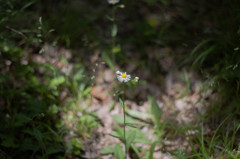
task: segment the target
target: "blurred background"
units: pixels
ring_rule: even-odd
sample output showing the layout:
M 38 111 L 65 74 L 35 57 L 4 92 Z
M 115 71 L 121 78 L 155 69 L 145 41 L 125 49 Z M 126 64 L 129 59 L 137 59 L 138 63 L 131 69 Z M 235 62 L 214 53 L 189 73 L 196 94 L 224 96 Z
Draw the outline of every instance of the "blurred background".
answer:
M 106 0 L 93 0 L 89 1 L 77 0 L 0 0 L 0 158 L 57 158 L 119 158 L 111 148 L 104 148 L 121 142 L 111 137 L 110 133 L 116 133 L 116 124 L 122 124 L 118 117 L 123 113 L 117 99 L 121 93 L 121 85 L 116 79 L 115 71 L 119 70 L 141 78 L 136 86 L 129 84 L 124 96 L 125 102 L 129 109 L 127 113 L 130 121 L 140 123 L 138 135 L 130 149 L 128 157 L 133 159 L 146 158 L 240 158 L 239 132 L 240 100 L 240 0 L 203 0 L 197 1 L 175 0 L 140 0 L 136 1 L 120 0 L 118 4 L 112 5 Z M 157 105 L 157 114 L 152 111 Z

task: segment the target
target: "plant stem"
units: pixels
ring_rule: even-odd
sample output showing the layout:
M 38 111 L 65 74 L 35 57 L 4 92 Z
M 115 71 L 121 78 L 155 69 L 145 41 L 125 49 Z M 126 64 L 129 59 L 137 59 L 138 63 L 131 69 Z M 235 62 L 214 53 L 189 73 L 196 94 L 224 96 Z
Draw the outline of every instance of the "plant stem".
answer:
M 124 138 L 125 152 L 125 159 L 127 159 L 127 151 L 126 138 L 126 120 L 125 107 L 125 101 L 124 97 L 125 89 L 125 84 L 123 87 L 123 108 L 124 122 Z
M 126 130 L 125 129 L 126 125 L 125 122 L 126 124 L 125 119 L 125 103 L 123 107 L 124 119 L 124 137 L 125 151 L 125 159 L 127 159 L 127 153 L 126 140 Z

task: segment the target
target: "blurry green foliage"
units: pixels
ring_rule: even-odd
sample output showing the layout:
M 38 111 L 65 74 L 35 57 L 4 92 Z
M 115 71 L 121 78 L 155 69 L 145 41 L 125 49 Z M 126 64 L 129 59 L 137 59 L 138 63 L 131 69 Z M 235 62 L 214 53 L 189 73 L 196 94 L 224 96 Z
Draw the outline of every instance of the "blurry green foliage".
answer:
M 53 122 L 59 123 L 60 121 L 55 114 L 59 111 L 57 106 L 61 103 L 55 96 L 55 90 L 51 89 L 45 84 L 37 78 L 37 71 L 38 65 L 33 63 L 26 65 L 21 63 L 21 58 L 24 51 L 19 48 L 13 46 L 6 50 L 1 52 L 1 69 L 0 80 L 1 78 L 0 99 L 1 103 L 0 112 L 0 131 L 1 133 L 0 138 L 1 142 L 0 149 L 7 154 L 8 157 L 19 158 L 26 158 L 30 156 L 37 158 L 41 156 L 45 158 L 50 157 L 62 156 L 64 153 L 64 148 L 62 138 L 63 136 L 59 134 L 60 128 L 59 130 Z M 16 54 L 11 54 L 12 50 L 16 50 L 15 47 L 20 51 L 16 51 Z M 12 62 L 9 66 L 4 63 L 7 61 Z M 14 56 L 18 53 L 22 54 L 18 56 Z M 64 130 L 64 124 L 60 127 Z
M 89 95 L 89 89 L 86 85 L 87 78 L 82 65 L 75 65 L 72 72 L 68 73 L 63 73 L 50 63 L 39 63 L 31 61 L 31 54 L 39 54 L 44 53 L 43 46 L 46 41 L 51 42 L 49 37 L 54 27 L 48 28 L 49 21 L 41 17 L 41 7 L 45 7 L 46 3 L 42 6 L 43 1 L 33 1 L 29 0 L 17 1 L 10 0 L 0 2 L 0 13 L 1 17 L 0 26 L 1 33 L 0 38 L 0 121 L 0 158 L 64 158 L 68 155 L 80 156 L 82 143 L 79 137 L 89 137 L 89 133 L 98 123 L 95 117 L 86 112 L 80 119 L 77 115 L 73 115 L 73 120 L 78 123 L 76 132 L 74 132 L 74 137 L 69 140 L 65 146 L 63 139 L 69 129 L 62 120 L 60 114 L 64 111 L 74 111 L 77 107 L 79 112 L 84 111 L 75 105 L 84 98 Z M 72 103 L 64 101 L 60 96 L 63 91 L 67 92 L 68 97 L 73 98 Z M 25 58 L 29 56 L 29 60 Z

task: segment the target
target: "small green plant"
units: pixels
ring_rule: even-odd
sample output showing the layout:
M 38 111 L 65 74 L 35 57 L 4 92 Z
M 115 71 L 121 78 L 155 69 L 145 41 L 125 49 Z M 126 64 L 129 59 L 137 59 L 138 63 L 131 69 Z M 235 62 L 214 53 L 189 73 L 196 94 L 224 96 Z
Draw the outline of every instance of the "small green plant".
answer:
M 160 122 L 162 115 L 162 111 L 158 104 L 153 98 L 149 96 L 149 100 L 151 103 L 151 108 L 150 113 L 144 113 L 132 110 L 127 107 L 124 102 L 124 91 L 129 88 L 129 86 L 138 84 L 139 77 L 135 77 L 132 81 L 129 74 L 117 71 L 117 79 L 122 82 L 120 86 L 123 97 L 119 98 L 119 102 L 123 110 L 123 116 L 119 115 L 113 116 L 113 120 L 118 124 L 123 126 L 123 128 L 116 125 L 116 130 L 112 131 L 111 136 L 119 139 L 124 144 L 124 148 L 125 154 L 123 151 L 123 147 L 119 144 L 109 146 L 101 150 L 101 155 L 109 154 L 113 154 L 118 159 L 124 159 L 123 152 L 125 155 L 125 159 L 129 154 L 130 148 L 138 158 L 143 158 L 141 153 L 144 153 L 145 158 L 153 159 L 154 150 L 156 145 L 162 141 L 164 127 L 166 123 Z M 146 134 L 143 133 L 139 127 L 144 126 L 151 126 L 150 123 L 153 123 L 154 129 L 154 133 L 155 137 L 153 141 L 151 141 L 147 138 Z M 144 149 L 140 148 L 135 145 L 137 143 L 151 145 L 149 150 Z M 151 133 L 150 131 L 146 133 Z
M 126 138 L 126 125 L 132 124 L 130 123 L 126 123 L 126 107 L 124 102 L 124 98 L 123 99 L 123 101 L 120 97 L 119 100 L 119 101 L 123 109 L 123 136 L 121 136 L 125 146 L 125 159 L 127 158 L 127 154 L 130 147 L 130 146 L 134 140 L 136 136 L 136 132 L 133 130 L 134 131 L 129 131 L 129 133 Z M 127 72 L 123 73 L 119 71 L 116 72 L 117 76 L 117 78 L 121 83 L 122 81 L 123 96 L 124 97 L 125 88 L 125 83 L 129 82 L 131 80 L 131 76 L 126 73 Z M 134 78 L 136 79 L 132 79 L 136 82 L 138 82 L 139 78 L 137 77 Z
M 105 148 L 102 150 L 101 151 L 102 154 L 114 153 L 114 154 L 117 158 L 118 159 L 123 159 L 124 157 L 125 156 L 125 159 L 127 158 L 127 154 L 129 149 L 134 141 L 136 137 L 136 130 L 135 132 L 136 127 L 134 125 L 137 123 L 131 118 L 126 116 L 126 106 L 124 102 L 124 92 L 126 87 L 126 83 L 130 82 L 137 83 L 139 79 L 140 78 L 136 77 L 132 80 L 131 81 L 131 76 L 125 72 L 126 73 L 123 73 L 119 71 L 117 71 L 116 74 L 117 74 L 117 78 L 121 83 L 121 89 L 123 93 L 123 101 L 120 97 L 119 100 L 123 110 L 123 117 L 121 116 L 113 116 L 114 120 L 121 124 L 123 124 L 123 130 L 121 127 L 117 126 L 115 131 L 112 134 L 112 136 L 120 139 L 124 144 L 125 155 L 124 156 L 122 150 L 122 146 L 119 144 L 114 145 L 116 146 L 112 146 Z M 127 125 L 131 127 L 133 127 L 128 131 L 126 131 L 126 127 Z M 139 153 L 135 146 L 133 146 L 138 155 Z

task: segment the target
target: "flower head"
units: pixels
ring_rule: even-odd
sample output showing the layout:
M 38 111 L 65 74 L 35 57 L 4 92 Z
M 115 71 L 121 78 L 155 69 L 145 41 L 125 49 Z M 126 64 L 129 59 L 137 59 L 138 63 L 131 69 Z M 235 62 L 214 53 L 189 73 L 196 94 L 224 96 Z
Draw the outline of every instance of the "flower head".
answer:
M 129 81 L 130 81 L 131 77 L 132 76 L 128 75 L 125 71 L 125 73 L 118 71 L 116 73 L 117 75 L 117 79 L 121 82 L 125 82 L 125 83 Z
M 108 0 L 108 3 L 113 5 L 119 2 L 121 0 Z
M 138 82 L 139 78 L 140 77 L 135 77 L 135 81 Z

